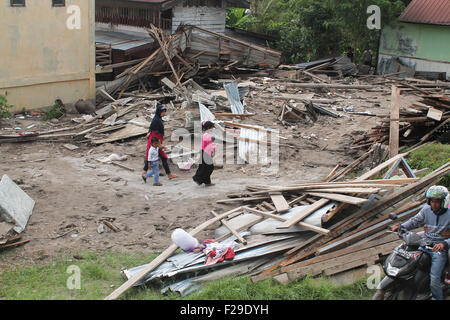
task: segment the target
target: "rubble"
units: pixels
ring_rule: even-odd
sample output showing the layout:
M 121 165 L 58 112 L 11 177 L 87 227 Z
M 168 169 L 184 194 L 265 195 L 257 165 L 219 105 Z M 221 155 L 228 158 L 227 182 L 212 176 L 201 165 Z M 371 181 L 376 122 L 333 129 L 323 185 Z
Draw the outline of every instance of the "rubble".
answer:
M 385 162 L 355 179 L 347 181 L 325 182 L 285 186 L 247 186 L 249 192 L 238 195 L 246 197 L 262 195 L 272 199 L 273 206 L 263 203 L 253 208 L 247 205 L 241 206 L 221 214 L 213 213 L 215 217 L 188 233 L 195 237 L 204 227 L 220 220 L 225 227 L 217 229 L 215 241 L 222 243 L 236 240 L 240 242 L 233 260 L 210 265 L 205 262 L 206 257 L 204 252 L 189 252 L 173 255 L 177 247 L 175 243 L 151 263 L 123 271 L 129 280 L 105 299 L 115 299 L 131 286 L 140 285 L 156 280 L 166 284 L 162 291 L 171 290 L 186 294 L 199 288 L 199 284 L 207 281 L 209 275 L 216 273 L 218 277 L 228 274 L 227 268 L 233 268 L 233 275 L 251 274 L 253 282 L 273 277 L 280 282 L 292 281 L 310 275 L 315 276 L 321 274 L 328 276 L 363 266 L 369 266 L 379 261 L 401 242 L 395 235 L 386 233 L 385 228 L 393 222 L 389 214 L 393 212 L 397 215 L 399 221 L 404 221 L 418 212 L 425 203 L 423 191 L 441 177 L 450 172 L 450 161 L 423 178 L 415 178 L 413 172 L 404 172 L 414 178 L 400 179 L 390 179 L 392 168 L 383 179 L 368 180 L 388 166 L 397 167 L 407 154 L 401 154 Z M 363 201 L 349 205 L 341 193 L 357 194 Z M 332 199 L 325 198 L 323 191 L 333 192 L 336 196 Z M 311 199 L 311 204 L 296 206 L 299 202 Z M 382 194 L 378 201 L 374 201 L 377 194 Z M 256 245 L 253 241 L 254 237 L 260 239 Z M 279 229 L 288 234 L 280 236 Z M 252 201 L 261 203 L 261 199 L 252 199 Z M 319 189 L 322 193 L 310 192 Z M 264 222 L 266 226 L 256 227 Z M 328 229 L 323 228 L 324 224 L 329 225 Z
M 173 244 L 149 264 L 123 271 L 129 280 L 106 299 L 114 299 L 133 286 L 158 280 L 166 283 L 162 291 L 175 290 L 185 294 L 198 288 L 201 283 L 227 275 L 251 274 L 254 282 L 272 277 L 284 283 L 310 275 L 332 275 L 380 261 L 397 243 L 397 239 L 383 230 L 392 222 L 388 214 L 395 211 L 402 220 L 419 211 L 423 204 L 422 191 L 438 178 L 448 173 L 450 169 L 448 164 L 419 180 L 404 159 L 407 153 L 392 156 L 386 161 L 392 122 L 399 122 L 400 144 L 414 144 L 416 148 L 449 130 L 448 109 L 450 104 L 445 91 L 449 85 L 444 82 L 427 82 L 374 75 L 358 76 L 354 65 L 345 58 L 333 58 L 292 66 L 278 66 L 280 56 L 278 52 L 190 26 L 184 26 L 175 34 L 167 36 L 153 26 L 148 31 L 161 46 L 148 57 L 134 61 L 113 81 L 101 83 L 98 87 L 96 112 L 86 115 L 77 114 L 66 122 L 64 117 L 56 124 L 25 126 L 19 123 L 28 119 L 17 119 L 10 128 L 0 130 L 0 143 L 55 142 L 72 151 L 85 144 L 95 148 L 103 144 L 127 141 L 144 137 L 147 133 L 157 102 L 168 105 L 171 112 L 167 127 L 188 129 L 188 141 L 195 140 L 194 122 L 209 120 L 216 124 L 216 138 L 224 138 L 225 150 L 237 149 L 236 156 L 246 164 L 252 164 L 256 153 L 261 167 L 269 163 L 268 156 L 261 151 L 261 145 L 281 147 L 298 151 L 299 141 L 307 143 L 311 150 L 327 150 L 344 153 L 354 151 L 359 156 L 350 164 L 338 163 L 323 180 L 309 183 L 297 183 L 294 178 L 289 185 L 247 185 L 245 189 L 215 203 L 240 206 L 223 213 L 211 208 L 212 217 L 188 233 L 194 237 L 215 223 L 221 223 L 222 227 L 216 229 L 214 240 L 220 243 L 235 241 L 239 242 L 234 259 L 205 266 L 205 253 L 197 252 L 175 254 L 178 247 Z M 316 124 L 331 126 L 334 121 L 345 119 L 351 121 L 355 116 L 381 118 L 381 124 L 370 132 L 352 136 L 350 146 L 333 146 L 334 141 L 308 131 Z M 406 95 L 417 94 L 422 100 L 399 106 L 399 119 L 379 113 L 382 97 L 390 94 L 391 85 L 397 85 Z M 177 147 L 168 150 L 167 154 L 180 170 L 191 170 L 200 151 Z M 95 156 L 99 166 L 114 165 L 128 171 L 136 170 L 123 162 L 126 157 L 108 152 L 105 156 Z M 373 168 L 357 178 L 345 179 L 371 156 L 379 156 Z M 109 220 L 99 220 L 96 229 L 99 234 L 123 231 Z M 400 167 L 407 178 L 391 179 L 393 172 Z M 275 116 L 275 121 L 262 123 L 260 114 Z M 390 169 L 383 179 L 372 178 L 386 168 Z M 10 239 L 3 244 L 11 246 L 22 242 Z M 0 232 L 10 228 L 0 221 Z M 142 198 L 150 201 L 154 195 L 145 194 Z M 83 165 L 96 169 L 97 163 Z M 72 229 L 56 237 L 62 237 L 76 229 Z M 304 160 L 304 165 L 315 167 Z M 282 136 L 279 132 L 280 128 L 285 130 Z M 246 167 L 240 169 L 245 176 Z
M 21 238 L 16 236 L 23 232 L 33 211 L 35 201 L 26 194 L 9 176 L 4 174 L 0 182 L 0 248 L 10 247 L 15 242 L 14 246 L 20 244 L 16 242 Z

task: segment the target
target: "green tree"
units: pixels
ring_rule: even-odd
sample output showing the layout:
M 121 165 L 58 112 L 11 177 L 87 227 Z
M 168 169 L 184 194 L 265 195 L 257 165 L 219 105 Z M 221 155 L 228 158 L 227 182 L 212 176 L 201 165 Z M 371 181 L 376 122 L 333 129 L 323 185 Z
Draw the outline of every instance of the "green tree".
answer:
M 352 47 L 357 60 L 367 48 L 374 52 L 378 52 L 378 41 L 380 32 L 376 30 L 370 30 L 366 27 L 369 16 L 367 10 L 370 5 L 378 5 L 381 10 L 381 20 L 382 26 L 387 24 L 397 17 L 405 8 L 411 0 L 252 0 L 251 5 L 251 18 L 246 16 L 244 8 L 240 11 L 233 9 L 228 11 L 236 17 L 227 19 L 229 25 L 238 25 L 247 30 L 279 36 L 281 40 L 270 45 L 283 52 L 283 63 L 296 63 L 313 59 L 317 59 L 333 55 L 345 54 L 346 48 Z
M 227 10 L 226 17 L 226 25 L 229 27 L 237 28 L 246 30 L 249 26 L 250 25 L 256 21 L 256 19 L 250 14 L 246 14 L 246 9 L 240 8 L 231 8 Z

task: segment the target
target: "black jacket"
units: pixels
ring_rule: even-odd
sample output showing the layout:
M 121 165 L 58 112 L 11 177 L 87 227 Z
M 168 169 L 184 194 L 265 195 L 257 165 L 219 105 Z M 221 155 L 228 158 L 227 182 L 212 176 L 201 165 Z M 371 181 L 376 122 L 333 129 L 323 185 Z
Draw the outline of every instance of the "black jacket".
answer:
M 155 115 L 153 118 L 149 128 L 149 132 L 156 132 L 162 134 L 160 135 L 164 135 L 164 125 L 163 121 L 161 117 L 161 113 L 167 109 L 163 106 L 159 104 L 158 103 Z

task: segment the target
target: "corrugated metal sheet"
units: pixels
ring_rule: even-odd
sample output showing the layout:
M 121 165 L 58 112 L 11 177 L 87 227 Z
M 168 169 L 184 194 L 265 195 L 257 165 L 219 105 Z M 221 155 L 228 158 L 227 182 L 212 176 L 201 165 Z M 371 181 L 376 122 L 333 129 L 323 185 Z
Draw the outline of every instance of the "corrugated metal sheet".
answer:
M 143 46 L 145 48 L 150 45 L 155 41 L 151 37 L 135 36 L 123 33 L 111 31 L 96 30 L 95 35 L 95 41 L 100 43 L 111 44 L 111 48 L 114 50 L 118 50 L 125 51 Z
M 403 22 L 418 23 L 427 24 L 446 25 L 450 26 L 450 0 L 413 0 L 407 8 L 399 18 L 399 21 Z

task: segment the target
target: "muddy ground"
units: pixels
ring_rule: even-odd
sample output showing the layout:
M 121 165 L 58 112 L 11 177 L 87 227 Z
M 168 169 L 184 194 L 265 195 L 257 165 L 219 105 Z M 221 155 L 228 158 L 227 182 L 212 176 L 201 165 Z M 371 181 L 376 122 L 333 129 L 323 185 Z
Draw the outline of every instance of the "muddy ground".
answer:
M 160 177 L 163 187 L 153 187 L 148 181 L 145 185 L 140 177 L 146 146 L 145 136 L 126 141 L 95 146 L 77 142 L 79 149 L 72 151 L 65 148 L 62 142 L 0 143 L 0 175 L 6 174 L 17 182 L 26 193 L 37 202 L 22 238 L 31 240 L 27 244 L 0 252 L 0 268 L 18 264 L 46 263 L 63 254 L 74 254 L 88 250 L 101 252 L 108 249 L 121 252 L 160 252 L 171 244 L 170 233 L 177 228 L 190 229 L 213 217 L 211 211 L 224 212 L 238 206 L 217 204 L 216 200 L 227 199 L 227 193 L 244 191 L 246 185 L 256 184 L 284 185 L 296 182 L 314 182 L 326 177 L 339 161 L 348 165 L 363 152 L 346 148 L 354 136 L 373 127 L 380 118 L 347 114 L 337 119 L 322 114 L 316 123 L 306 121 L 284 126 L 276 119 L 279 113 L 279 102 L 262 103 L 248 97 L 247 102 L 258 114 L 241 122 L 247 124 L 256 124 L 280 129 L 280 135 L 288 139 L 280 141 L 295 147 L 280 147 L 280 167 L 276 174 L 263 175 L 259 165 L 224 164 L 223 169 L 216 169 L 212 176 L 215 187 L 198 186 L 191 180 L 196 168 L 181 172 L 173 163 L 169 165 L 180 178 L 169 181 L 167 176 Z M 38 116 L 12 119 L 1 121 L 0 128 L 25 127 L 35 124 L 36 128 L 73 126 L 71 119 L 78 116 L 68 114 L 54 124 L 40 120 Z M 381 101 L 380 107 L 362 100 L 352 100 L 355 111 L 370 111 L 376 114 L 389 114 L 389 93 L 371 92 L 356 92 L 357 96 Z M 101 163 L 95 160 L 113 153 L 128 155 L 124 165 L 135 169 L 134 172 L 109 164 Z M 120 228 L 120 232 L 114 232 L 106 227 L 102 234 L 97 231 L 101 218 L 114 218 L 114 225 Z M 174 120 L 184 123 L 184 111 L 169 109 L 167 126 Z M 219 224 L 215 224 L 198 238 L 211 238 Z M 355 92 L 340 91 L 342 95 L 355 96 Z M 167 140 L 166 145 L 175 144 Z M 170 129 L 165 136 L 170 137 Z

